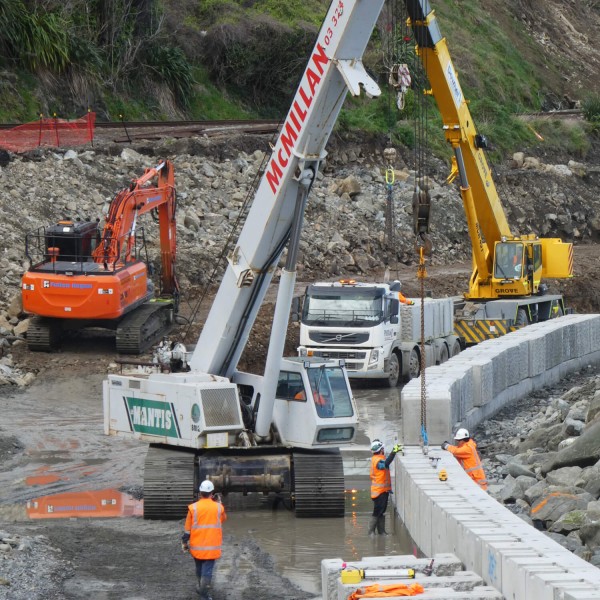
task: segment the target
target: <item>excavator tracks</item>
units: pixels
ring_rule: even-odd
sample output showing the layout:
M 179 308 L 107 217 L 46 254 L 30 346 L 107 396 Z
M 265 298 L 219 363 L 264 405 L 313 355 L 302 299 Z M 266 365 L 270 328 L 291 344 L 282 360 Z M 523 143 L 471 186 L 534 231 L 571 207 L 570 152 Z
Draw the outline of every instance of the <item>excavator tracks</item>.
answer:
M 116 330 L 116 350 L 121 354 L 141 354 L 170 331 L 173 325 L 173 303 L 145 303 L 122 319 Z
M 30 321 L 27 332 L 27 344 L 29 350 L 34 351 L 51 352 L 58 346 L 61 336 L 60 326 L 56 322 L 51 319 L 35 316 Z
M 340 452 L 336 451 L 318 454 L 307 454 L 295 452 L 293 456 L 294 492 L 294 499 L 295 513 L 297 517 L 343 517 L 345 512 L 344 481 L 343 464 Z
M 144 476 L 144 519 L 180 520 L 186 517 L 187 506 L 195 500 L 195 456 L 194 452 L 167 449 L 160 446 L 151 445 L 148 450 L 145 463 Z

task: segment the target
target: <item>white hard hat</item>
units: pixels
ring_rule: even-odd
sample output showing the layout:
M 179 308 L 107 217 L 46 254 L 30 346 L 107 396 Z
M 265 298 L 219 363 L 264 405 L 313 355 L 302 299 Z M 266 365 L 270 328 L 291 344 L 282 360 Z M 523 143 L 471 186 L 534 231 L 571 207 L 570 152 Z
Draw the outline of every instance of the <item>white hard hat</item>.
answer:
M 209 493 L 214 491 L 214 485 L 211 480 L 205 479 L 201 484 L 198 491 L 202 492 Z
M 460 441 L 461 440 L 469 439 L 470 435 L 467 429 L 463 428 L 460 428 L 456 433 L 454 437 L 454 440 Z
M 377 453 L 384 449 L 384 444 L 378 439 L 374 439 L 371 445 L 371 449 L 372 453 Z

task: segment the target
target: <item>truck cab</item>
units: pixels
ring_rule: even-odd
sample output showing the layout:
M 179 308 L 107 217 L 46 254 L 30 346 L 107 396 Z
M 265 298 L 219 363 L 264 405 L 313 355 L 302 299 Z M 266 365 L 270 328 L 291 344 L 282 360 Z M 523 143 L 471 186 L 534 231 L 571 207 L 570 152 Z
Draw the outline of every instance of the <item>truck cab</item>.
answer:
M 377 380 L 392 387 L 418 376 L 421 369 L 421 354 L 425 353 L 425 366 L 441 363 L 460 351 L 457 338 L 453 333 L 453 299 L 425 299 L 425 343 L 421 348 L 420 316 L 422 303 L 416 298 L 409 304 L 401 303 L 400 282 L 384 283 L 363 283 L 345 279 L 336 282 L 322 282 L 307 286 L 302 305 L 299 357 L 319 357 L 323 359 L 344 359 L 350 378 L 357 379 Z

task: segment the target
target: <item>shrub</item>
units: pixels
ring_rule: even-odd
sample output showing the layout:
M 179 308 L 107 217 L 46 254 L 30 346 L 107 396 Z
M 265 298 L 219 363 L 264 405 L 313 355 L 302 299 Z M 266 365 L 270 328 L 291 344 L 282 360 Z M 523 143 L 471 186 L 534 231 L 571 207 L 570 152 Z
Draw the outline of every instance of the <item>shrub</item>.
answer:
M 202 55 L 211 76 L 219 85 L 233 88 L 237 94 L 243 97 L 248 104 L 252 103 L 275 114 L 280 114 L 288 108 L 290 99 L 295 91 L 316 38 L 316 30 L 310 25 L 287 26 L 263 15 L 254 17 L 245 21 L 217 25 L 208 30 L 203 42 Z

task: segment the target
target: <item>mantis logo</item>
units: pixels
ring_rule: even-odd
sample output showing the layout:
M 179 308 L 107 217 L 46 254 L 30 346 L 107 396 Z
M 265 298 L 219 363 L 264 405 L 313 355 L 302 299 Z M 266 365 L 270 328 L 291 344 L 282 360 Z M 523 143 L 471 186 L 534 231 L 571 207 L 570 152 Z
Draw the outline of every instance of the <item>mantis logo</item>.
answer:
M 132 431 L 139 433 L 161 436 L 180 438 L 181 436 L 173 404 L 162 401 L 139 398 L 123 397 L 126 407 L 130 426 Z

